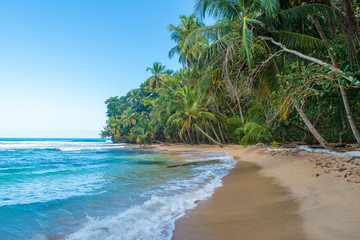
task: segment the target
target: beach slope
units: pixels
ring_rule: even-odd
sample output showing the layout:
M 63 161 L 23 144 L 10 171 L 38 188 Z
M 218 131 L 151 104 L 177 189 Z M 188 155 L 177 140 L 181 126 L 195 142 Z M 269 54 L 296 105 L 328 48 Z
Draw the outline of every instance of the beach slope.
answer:
M 283 151 L 270 151 L 262 147 L 256 147 L 228 146 L 224 148 L 206 145 L 191 146 L 187 145 L 158 145 L 157 149 L 171 151 L 224 151 L 235 158 L 238 162 L 234 169 L 223 180 L 223 187 L 218 188 L 210 199 L 200 202 L 197 208 L 189 211 L 187 215 L 177 221 L 173 239 L 314 239 L 335 240 L 342 239 L 351 240 L 360 239 L 360 184 L 356 183 L 359 169 L 358 159 L 347 157 L 337 157 L 332 155 L 291 150 Z

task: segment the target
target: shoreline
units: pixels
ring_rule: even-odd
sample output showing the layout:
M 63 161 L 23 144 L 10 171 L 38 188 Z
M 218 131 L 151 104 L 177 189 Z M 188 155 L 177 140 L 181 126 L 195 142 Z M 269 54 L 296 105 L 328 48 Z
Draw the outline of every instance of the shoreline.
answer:
M 253 146 L 247 148 L 235 145 L 230 145 L 223 148 L 211 145 L 155 145 L 155 148 L 161 151 L 173 151 L 177 152 L 190 151 L 217 151 L 226 152 L 239 162 L 223 180 L 223 186 L 216 189 L 211 198 L 200 202 L 196 208 L 187 212 L 186 216 L 177 220 L 173 239 L 219 239 L 234 239 L 242 235 L 249 239 L 342 239 L 360 239 L 360 184 L 357 184 L 360 171 L 358 158 L 333 156 L 328 154 L 288 150 L 268 152 L 265 148 Z M 238 204 L 240 200 L 246 203 L 247 198 L 243 196 L 244 189 L 248 184 L 244 184 L 241 171 L 244 167 L 243 163 L 251 163 L 261 167 L 252 174 L 258 173 L 261 177 L 268 178 L 266 182 L 275 187 L 271 192 L 277 192 L 282 189 L 274 198 L 267 199 L 269 203 L 260 207 L 255 204 L 241 208 Z M 277 197 L 285 197 L 279 201 L 287 202 L 293 207 L 290 212 L 286 204 L 277 209 L 278 214 L 270 213 L 271 207 L 276 206 Z M 248 224 L 249 221 L 239 222 L 239 218 L 253 216 L 244 214 L 245 208 L 249 215 L 252 211 L 259 218 L 254 224 Z M 255 196 L 264 190 L 263 182 L 262 185 L 255 185 L 251 191 Z M 249 196 L 248 202 L 255 201 Z M 268 210 L 259 212 L 259 208 Z M 245 231 L 240 226 L 246 225 Z M 225 200 L 226 204 L 218 205 Z M 271 230 L 281 227 L 278 231 Z M 269 219 L 272 221 L 265 221 L 261 219 Z M 269 195 L 263 194 L 261 198 Z M 297 203 L 299 208 L 294 207 Z M 234 228 L 228 226 L 233 224 Z

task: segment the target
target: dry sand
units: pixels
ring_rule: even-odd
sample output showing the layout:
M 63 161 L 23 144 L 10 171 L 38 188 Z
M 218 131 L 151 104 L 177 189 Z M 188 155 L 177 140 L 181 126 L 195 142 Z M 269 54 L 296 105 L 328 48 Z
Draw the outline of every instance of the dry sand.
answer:
M 238 164 L 223 180 L 223 187 L 218 188 L 210 199 L 200 202 L 196 208 L 188 212 L 186 216 L 177 221 L 173 239 L 254 239 L 259 240 L 276 239 L 353 240 L 360 240 L 360 184 L 353 182 L 358 181 L 359 165 L 358 159 L 301 151 L 279 151 L 267 152 L 266 148 L 254 147 L 228 146 L 224 148 L 206 145 L 189 146 L 185 145 L 157 145 L 157 149 L 171 151 L 225 151 L 238 160 Z

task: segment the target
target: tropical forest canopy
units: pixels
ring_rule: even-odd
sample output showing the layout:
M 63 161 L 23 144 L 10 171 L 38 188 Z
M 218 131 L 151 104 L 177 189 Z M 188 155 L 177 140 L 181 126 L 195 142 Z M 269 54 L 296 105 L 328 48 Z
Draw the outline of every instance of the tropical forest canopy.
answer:
M 360 15 L 359 0 L 293 1 L 285 0 L 195 0 L 194 15 L 180 17 L 179 22 L 168 26 L 170 36 L 175 46 L 169 50 L 169 58 L 177 57 L 183 68 L 175 72 L 156 62 L 146 70 L 152 74 L 139 88 L 129 91 L 126 96 L 112 97 L 107 100 L 107 125 L 102 133 L 102 137 L 111 137 L 113 141 L 146 144 L 159 141 L 178 143 L 214 143 L 220 145 L 228 143 L 251 144 L 258 142 L 285 142 L 300 141 L 310 143 L 319 143 L 325 147 L 337 142 L 360 143 L 360 57 Z M 215 18 L 217 23 L 208 27 L 200 21 L 205 17 Z

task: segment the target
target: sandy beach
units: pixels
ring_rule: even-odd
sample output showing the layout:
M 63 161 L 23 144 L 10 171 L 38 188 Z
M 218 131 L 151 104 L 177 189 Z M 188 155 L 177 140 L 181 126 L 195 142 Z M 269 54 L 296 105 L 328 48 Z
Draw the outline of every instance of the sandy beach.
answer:
M 157 145 L 156 148 L 163 151 L 224 151 L 235 158 L 238 162 L 234 169 L 223 180 L 223 186 L 216 189 L 214 195 L 209 199 L 198 203 L 196 208 L 188 212 L 186 216 L 177 221 L 173 239 L 304 239 L 345 240 L 360 239 L 360 186 L 359 182 L 360 178 L 360 158 L 340 157 L 324 154 L 290 150 L 280 151 L 269 151 L 265 148 L 252 146 L 247 148 L 233 145 L 222 148 L 216 146 L 202 145 Z

